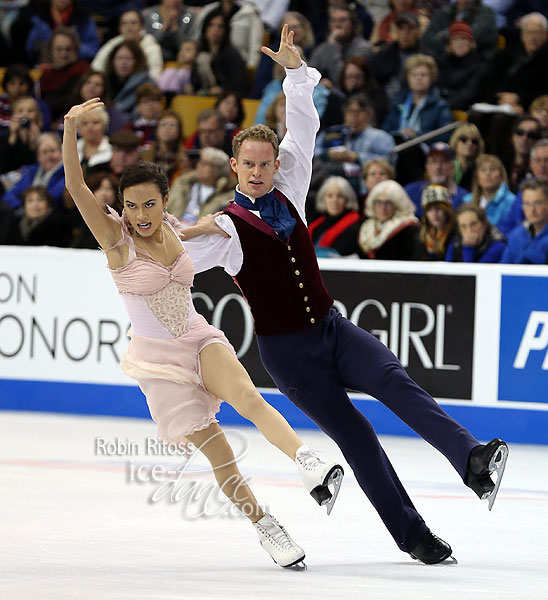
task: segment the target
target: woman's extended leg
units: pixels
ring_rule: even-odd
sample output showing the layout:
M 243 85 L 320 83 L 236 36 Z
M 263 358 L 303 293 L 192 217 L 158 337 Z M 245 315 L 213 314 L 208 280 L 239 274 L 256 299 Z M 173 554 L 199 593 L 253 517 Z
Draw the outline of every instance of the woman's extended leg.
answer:
M 247 372 L 232 352 L 222 344 L 212 343 L 205 347 L 200 354 L 202 379 L 207 390 L 211 393 L 227 402 L 245 418 L 254 423 L 268 441 L 280 449 L 294 461 L 297 449 L 304 444 L 282 415 L 264 400 L 254 386 Z
M 186 436 L 207 458 L 213 469 L 218 484 L 223 492 L 239 509 L 242 513 L 252 521 L 262 546 L 270 555 L 276 563 L 283 567 L 289 567 L 302 562 L 305 556 L 304 550 L 293 541 L 287 532 L 271 515 L 264 513 L 238 469 L 233 452 L 222 430 L 218 424 L 214 423 L 207 428 Z
M 326 505 L 328 514 L 330 514 L 342 482 L 343 470 L 339 464 L 332 462 L 327 463 L 319 459 L 315 453 L 305 446 L 282 415 L 264 400 L 254 386 L 246 370 L 227 347 L 217 342 L 205 347 L 200 353 L 202 379 L 207 390 L 230 404 L 244 417 L 256 425 L 266 439 L 295 461 L 306 488 L 320 506 Z
M 206 457 L 211 465 L 218 484 L 225 495 L 237 506 L 240 511 L 254 523 L 261 519 L 265 514 L 258 504 L 256 499 L 239 471 L 232 449 L 218 423 L 213 423 L 207 428 L 186 436 Z

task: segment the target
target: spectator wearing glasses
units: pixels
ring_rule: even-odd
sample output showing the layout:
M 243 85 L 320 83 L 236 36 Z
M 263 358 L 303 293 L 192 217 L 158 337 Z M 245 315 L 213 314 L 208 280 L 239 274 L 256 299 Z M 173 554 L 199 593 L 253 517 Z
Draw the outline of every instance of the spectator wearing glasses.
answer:
M 508 177 L 502 161 L 496 155 L 482 154 L 476 159 L 476 168 L 472 188 L 472 192 L 464 197 L 464 202 L 485 210 L 487 218 L 491 224 L 498 226 L 511 209 L 516 197 L 508 188 Z
M 509 187 L 514 192 L 518 191 L 519 185 L 529 171 L 530 155 L 533 146 L 540 136 L 540 125 L 537 120 L 528 115 L 522 115 L 515 121 L 511 139 L 511 144 L 501 149 L 497 153 L 501 158 L 509 175 Z
M 415 237 L 419 226 L 419 221 L 414 215 L 414 205 L 400 184 L 392 180 L 387 180 L 377 183 L 368 195 L 366 202 L 365 211 L 367 218 L 361 226 L 358 234 L 359 254 L 361 258 L 392 260 L 410 260 L 413 254 Z
M 526 220 L 509 235 L 507 247 L 503 254 L 501 263 L 524 264 L 545 264 L 548 250 L 548 181 L 531 180 L 524 183 L 520 189 L 522 196 L 522 206 Z
M 455 129 L 450 139 L 449 144 L 455 153 L 454 166 L 455 166 L 453 178 L 456 184 L 468 190 L 472 190 L 472 181 L 474 176 L 475 166 L 475 161 L 479 154 L 484 153 L 484 142 L 478 129 L 474 124 L 464 123 Z
M 528 177 L 543 182 L 548 182 L 548 139 L 542 139 L 535 143 L 531 150 L 529 162 L 530 170 Z M 500 230 L 507 235 L 516 228 L 520 226 L 525 217 L 522 205 L 522 194 L 520 189 L 510 210 L 499 226 Z
M 324 79 L 328 79 L 327 85 L 333 85 L 339 80 L 345 59 L 354 56 L 362 57 L 366 59 L 372 55 L 371 44 L 361 37 L 361 27 L 354 11 L 348 8 L 337 8 L 330 9 L 329 16 L 329 33 L 326 41 L 318 45 L 311 55 L 309 63 L 320 71 Z

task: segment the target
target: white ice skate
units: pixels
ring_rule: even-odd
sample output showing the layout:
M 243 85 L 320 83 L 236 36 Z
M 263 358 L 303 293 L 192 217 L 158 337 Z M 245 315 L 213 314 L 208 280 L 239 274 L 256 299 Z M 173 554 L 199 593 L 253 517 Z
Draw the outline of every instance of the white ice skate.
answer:
M 319 458 L 316 454 L 305 445 L 303 445 L 297 451 L 295 461 L 306 488 L 319 505 L 327 507 L 327 514 L 329 515 L 333 507 L 341 486 L 344 473 L 342 466 L 334 462 L 326 463 Z M 333 486 L 331 490 L 329 486 Z
M 304 563 L 305 554 L 304 550 L 293 541 L 285 529 L 275 518 L 266 513 L 254 526 L 258 534 L 262 546 L 270 555 L 275 563 L 285 568 L 291 568 L 295 570 L 305 570 L 306 566 Z

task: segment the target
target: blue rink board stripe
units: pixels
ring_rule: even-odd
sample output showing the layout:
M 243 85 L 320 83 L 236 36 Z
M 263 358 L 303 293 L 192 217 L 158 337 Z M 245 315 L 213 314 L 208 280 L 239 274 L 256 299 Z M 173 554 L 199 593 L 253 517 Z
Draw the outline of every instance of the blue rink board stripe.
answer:
M 127 386 L 0 379 L 0 409 L 93 415 L 104 415 L 145 418 L 151 418 L 143 395 L 137 387 Z M 512 443 L 548 444 L 548 411 L 537 411 L 529 409 L 496 408 L 460 405 L 443 405 L 444 410 L 470 430 L 479 439 L 484 441 L 498 436 Z M 378 434 L 409 436 L 417 435 L 378 401 L 360 398 L 354 400 L 357 407 L 371 422 Z M 315 424 L 280 393 L 264 393 L 264 397 L 283 414 L 294 428 L 316 428 Z M 250 424 L 224 402 L 218 418 L 222 424 Z

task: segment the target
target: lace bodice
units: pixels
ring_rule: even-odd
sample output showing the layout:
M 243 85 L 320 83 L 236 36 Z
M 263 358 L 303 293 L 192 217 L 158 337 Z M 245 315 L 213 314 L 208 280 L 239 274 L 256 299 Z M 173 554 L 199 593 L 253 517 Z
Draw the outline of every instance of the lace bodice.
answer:
M 177 338 L 187 332 L 188 327 L 191 299 L 190 287 L 181 285 L 177 282 L 171 282 L 161 290 L 153 294 L 148 295 L 144 297 L 147 304 L 158 320 Z
M 181 243 L 181 252 L 170 266 L 166 266 L 150 258 L 136 254 L 135 245 L 126 221 L 117 215 L 111 215 L 120 223 L 122 230 L 122 239 L 119 243 L 127 243 L 129 250 L 128 262 L 122 267 L 110 271 L 119 292 L 122 296 L 131 321 L 133 333 L 149 337 L 179 337 L 187 332 L 194 312 L 191 297 L 191 290 L 194 272 L 192 261 Z M 163 220 L 166 226 L 177 235 L 174 225 L 178 227 L 178 221 L 169 215 Z

